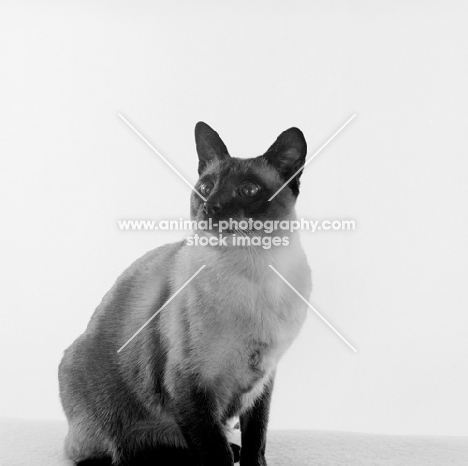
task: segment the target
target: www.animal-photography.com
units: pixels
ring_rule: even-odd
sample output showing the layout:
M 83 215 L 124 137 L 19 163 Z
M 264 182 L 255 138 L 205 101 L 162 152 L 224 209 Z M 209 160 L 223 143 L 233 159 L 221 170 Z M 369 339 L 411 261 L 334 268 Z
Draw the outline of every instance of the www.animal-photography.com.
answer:
M 0 5 L 1 69 L 0 191 L 2 210 L 1 268 L 3 309 L 0 336 L 3 381 L 0 402 L 0 466 L 468 466 L 468 356 L 467 217 L 468 191 L 467 91 L 468 5 L 461 1 L 242 1 L 41 1 L 21 0 Z

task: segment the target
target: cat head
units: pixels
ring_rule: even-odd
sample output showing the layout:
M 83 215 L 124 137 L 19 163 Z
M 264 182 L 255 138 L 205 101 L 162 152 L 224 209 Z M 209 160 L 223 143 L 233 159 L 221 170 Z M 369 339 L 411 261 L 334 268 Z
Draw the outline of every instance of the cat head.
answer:
M 207 200 L 202 199 L 196 193 L 192 193 L 191 202 L 191 220 L 206 220 L 210 218 L 215 222 L 231 218 L 239 221 L 243 219 L 265 220 L 290 220 L 295 216 L 294 208 L 299 192 L 299 183 L 302 171 L 297 172 L 304 164 L 307 151 L 307 145 L 303 134 L 298 128 L 291 128 L 283 132 L 264 154 L 256 157 L 243 159 L 230 156 L 226 147 L 217 132 L 203 122 L 199 122 L 195 128 L 196 146 L 199 160 L 198 167 L 199 179 L 194 188 Z M 287 181 L 288 183 L 273 199 L 269 200 Z

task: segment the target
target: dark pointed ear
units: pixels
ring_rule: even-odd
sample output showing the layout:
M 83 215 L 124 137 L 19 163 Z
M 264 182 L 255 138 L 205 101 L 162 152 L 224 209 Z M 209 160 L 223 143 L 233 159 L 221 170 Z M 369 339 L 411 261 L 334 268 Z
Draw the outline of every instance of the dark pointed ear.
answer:
M 263 156 L 268 162 L 275 167 L 285 181 L 286 181 L 304 165 L 307 152 L 307 145 L 303 133 L 297 128 L 293 127 L 283 132 Z M 299 181 L 302 170 L 287 184 L 292 190 L 296 197 L 299 193 Z
M 195 127 L 195 133 L 196 147 L 199 159 L 198 172 L 201 175 L 208 163 L 217 160 L 223 160 L 230 157 L 230 156 L 225 145 L 217 132 L 213 130 L 210 126 L 203 122 L 198 122 Z

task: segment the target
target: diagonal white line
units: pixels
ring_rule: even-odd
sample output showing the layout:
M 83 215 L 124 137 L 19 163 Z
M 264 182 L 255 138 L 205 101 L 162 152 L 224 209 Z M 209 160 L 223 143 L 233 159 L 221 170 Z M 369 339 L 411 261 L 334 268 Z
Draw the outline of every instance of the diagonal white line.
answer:
M 185 183 L 205 202 L 207 201 L 195 188 L 168 160 L 148 141 L 121 113 L 118 113 L 118 115 L 138 136 L 158 155 Z
M 356 117 L 356 114 L 353 114 L 352 117 L 347 120 L 328 140 L 308 159 L 301 168 L 299 168 L 280 188 L 267 200 L 270 201 L 296 176 L 296 175 L 308 165 L 308 163 L 312 161 L 314 157 L 318 155 L 341 131 Z
M 339 332 L 320 314 L 302 295 L 287 281 L 285 277 L 280 274 L 272 265 L 269 265 L 270 268 L 289 286 L 315 313 L 343 340 L 354 352 L 358 352 L 357 351 Z
M 194 279 L 201 271 L 206 265 L 202 265 L 192 277 L 183 284 L 181 288 L 169 299 L 165 303 L 161 308 L 142 325 L 134 334 L 116 353 L 120 353 L 138 334 L 157 316 L 175 297 Z

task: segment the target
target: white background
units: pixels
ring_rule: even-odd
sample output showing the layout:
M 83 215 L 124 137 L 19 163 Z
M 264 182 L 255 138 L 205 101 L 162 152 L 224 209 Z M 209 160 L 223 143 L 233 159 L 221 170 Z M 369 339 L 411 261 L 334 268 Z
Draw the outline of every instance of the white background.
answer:
M 116 220 L 130 218 L 162 219 L 188 217 L 190 189 L 116 117 L 120 111 L 193 183 L 197 165 L 193 136 L 194 123 L 202 119 L 219 131 L 233 156 L 247 157 L 262 154 L 280 132 L 294 125 L 304 130 L 311 154 L 355 112 L 358 117 L 305 169 L 297 214 L 312 219 L 355 219 L 356 232 L 303 233 L 303 241 L 314 275 L 313 304 L 360 350 L 355 355 L 312 313 L 301 335 L 280 365 L 272 410 L 271 427 L 347 430 L 382 433 L 467 435 L 468 394 L 467 179 L 467 83 L 468 9 L 464 1 L 330 2 L 39 2 L 2 2 L 0 18 L 0 80 L 1 310 L 2 391 L 0 415 L 36 418 L 61 418 L 56 371 L 63 350 L 82 332 L 96 305 L 123 269 L 149 249 L 178 238 L 180 234 L 120 232 Z

